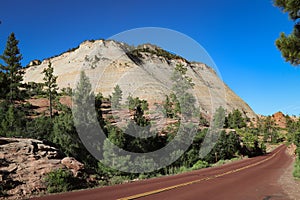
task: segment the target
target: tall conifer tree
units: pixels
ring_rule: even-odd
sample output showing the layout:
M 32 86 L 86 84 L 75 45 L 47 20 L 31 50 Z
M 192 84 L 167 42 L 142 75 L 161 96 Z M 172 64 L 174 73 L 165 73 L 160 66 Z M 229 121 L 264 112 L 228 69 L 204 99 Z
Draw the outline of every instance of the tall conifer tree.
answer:
M 295 22 L 294 28 L 290 35 L 286 35 L 285 33 L 281 33 L 279 38 L 276 40 L 276 44 L 277 48 L 281 51 L 282 55 L 285 59 L 286 62 L 290 62 L 291 64 L 295 66 L 300 65 L 300 20 L 299 22 L 300 14 L 300 5 L 299 0 L 274 0 L 274 2 L 275 6 L 279 7 L 283 12 L 287 12 L 289 14 L 289 18 Z
M 54 76 L 54 69 L 51 62 L 49 62 L 48 67 L 43 70 L 44 76 L 43 80 L 46 82 L 44 83 L 46 87 L 47 93 L 49 100 L 49 106 L 50 118 L 52 118 L 53 114 L 53 101 L 57 92 L 58 89 L 56 81 L 57 80 L 57 76 Z
M 15 100 L 19 100 L 23 99 L 23 96 L 21 91 L 20 88 L 22 85 L 23 78 L 24 72 L 22 69 L 21 63 L 20 62 L 22 58 L 22 56 L 18 47 L 19 42 L 16 38 L 14 33 L 11 33 L 7 40 L 6 47 L 4 51 L 3 55 L 0 56 L 4 63 L 4 65 L 0 64 L 0 71 L 1 69 L 0 78 L 0 82 L 4 82 L 5 80 L 4 88 L 2 85 L 1 91 L 6 92 L 5 98 L 11 102 L 12 104 Z

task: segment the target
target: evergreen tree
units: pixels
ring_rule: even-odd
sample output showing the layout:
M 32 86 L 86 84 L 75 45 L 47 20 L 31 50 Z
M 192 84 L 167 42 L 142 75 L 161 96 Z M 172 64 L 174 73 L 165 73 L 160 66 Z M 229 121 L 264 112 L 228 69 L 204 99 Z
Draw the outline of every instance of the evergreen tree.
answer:
M 94 93 L 92 90 L 92 86 L 88 77 L 83 70 L 82 72 L 81 70 L 79 82 L 77 84 L 76 88 L 73 92 L 73 105 L 72 109 L 74 126 L 76 126 L 77 133 L 80 135 L 82 142 L 78 142 L 83 146 L 83 142 L 86 147 L 90 147 L 94 149 L 100 150 L 103 144 L 102 144 L 104 140 L 105 136 L 104 134 L 98 134 L 103 131 L 100 129 L 99 131 L 98 121 L 100 118 L 100 126 L 102 121 L 103 123 L 102 115 L 101 111 L 96 112 L 95 107 L 100 108 L 101 106 L 101 102 L 98 98 L 102 99 L 101 94 L 100 93 L 96 99 Z M 82 156 L 84 160 L 92 166 L 97 163 L 94 163 L 95 159 L 88 153 L 84 147 L 80 147 L 79 150 L 81 151 L 80 156 Z
M 102 93 L 98 93 L 95 97 L 95 106 L 97 113 L 97 118 L 100 125 L 102 129 L 105 129 L 105 123 L 102 112 L 101 107 L 103 99 L 103 97 Z
M 54 72 L 51 61 L 49 61 L 48 68 L 45 68 L 43 71 L 44 76 L 43 80 L 46 82 L 44 84 L 46 88 L 48 99 L 49 97 L 49 106 L 50 118 L 52 118 L 53 114 L 53 101 L 57 92 L 58 89 L 56 81 L 57 80 L 57 76 L 54 76 L 53 72 Z
M 6 113 L 2 116 L 4 117 L 1 122 L 0 127 L 0 135 L 12 137 L 10 136 L 21 136 L 22 130 L 25 124 L 25 120 L 24 111 L 23 113 L 21 109 L 15 107 L 13 104 L 7 105 L 9 103 L 3 102 L 1 105 L 2 109 L 0 110 Z
M 126 171 L 127 170 L 130 163 L 130 157 L 129 155 L 119 156 L 121 151 L 125 146 L 126 141 L 125 140 L 125 136 L 122 132 L 121 130 L 116 127 L 112 126 L 108 126 L 108 135 L 107 139 L 105 139 L 103 146 L 103 159 L 101 162 L 105 165 L 104 167 L 101 163 L 99 166 L 101 170 L 102 171 L 108 173 L 108 175 L 113 176 L 122 174 L 122 172 L 118 172 L 118 171 L 114 169 L 121 169 Z M 108 168 L 111 167 L 110 169 Z
M 240 149 L 241 148 L 240 143 L 238 136 L 234 133 L 232 132 L 228 134 L 226 134 L 224 130 L 222 132 L 221 130 L 220 136 L 216 144 L 211 152 L 205 158 L 207 162 L 212 163 L 216 162 L 220 160 L 231 159 L 231 158 L 235 157 L 236 153 L 238 153 Z
M 77 158 L 75 159 L 79 159 L 79 155 L 81 151 L 79 148 L 80 146 L 80 140 L 78 137 L 73 121 L 73 117 L 71 112 L 65 112 L 54 118 L 53 122 L 53 126 L 52 141 L 60 147 L 67 156 L 71 156 Z
M 73 99 L 75 107 L 73 110 L 75 114 L 73 115 L 77 117 L 76 119 L 75 119 L 77 123 L 82 125 L 83 126 L 87 126 L 93 123 L 95 121 L 92 121 L 98 117 L 93 114 L 95 110 L 91 110 L 90 105 L 91 103 L 95 101 L 95 96 L 93 92 L 92 91 L 92 87 L 89 79 L 86 75 L 84 71 L 81 71 L 80 75 L 80 79 L 73 94 Z
M 274 2 L 275 6 L 279 7 L 283 12 L 287 12 L 289 14 L 289 18 L 294 21 L 295 21 L 296 23 L 293 32 L 289 35 L 284 34 L 286 33 L 281 33 L 280 38 L 276 40 L 276 44 L 277 48 L 281 51 L 282 55 L 288 63 L 289 62 L 295 66 L 300 64 L 300 23 L 299 21 L 297 22 L 296 21 L 300 18 L 300 5 L 299 0 L 274 0 Z
M 140 97 L 133 98 L 130 94 L 127 98 L 127 100 L 126 104 L 128 105 L 128 109 L 133 111 L 137 111 L 136 110 L 138 106 L 143 110 L 141 111 L 145 111 L 149 109 L 148 107 L 149 105 L 147 101 L 146 100 L 142 100 L 138 98 Z
M 15 100 L 19 100 L 23 99 L 24 96 L 21 91 L 20 88 L 22 85 L 21 81 L 22 83 L 24 72 L 20 62 L 22 58 L 22 56 L 18 47 L 19 42 L 16 38 L 14 34 L 15 33 L 11 33 L 6 44 L 6 47 L 3 54 L 0 57 L 4 62 L 5 63 L 4 65 L 0 64 L 0 68 L 1 74 L 0 73 L 1 90 L 2 92 L 7 90 L 6 99 L 10 101 L 11 104 Z M 7 83 L 2 86 L 3 81 Z
M 263 119 L 263 124 L 262 128 L 264 135 L 264 140 L 266 143 L 269 139 L 271 142 L 275 142 L 277 139 L 277 132 L 274 120 L 269 116 L 264 120 Z
M 168 95 L 166 95 L 166 99 L 163 104 L 163 108 L 164 108 L 163 112 L 165 116 L 165 117 L 169 118 L 173 118 L 174 114 L 173 112 L 172 101 L 171 103 L 170 99 Z
M 246 127 L 246 119 L 243 118 L 242 113 L 237 109 L 235 109 L 231 112 L 233 113 L 229 113 L 226 119 L 226 126 L 229 128 L 241 128 Z
M 6 94 L 8 93 L 7 77 L 5 73 L 2 71 L 0 71 L 0 99 L 4 99 L 6 98 Z
M 26 89 L 27 93 L 28 96 L 31 97 L 38 95 L 44 95 L 47 93 L 43 90 L 44 88 L 44 83 L 29 82 L 25 84 Z
M 46 116 L 42 115 L 44 116 L 37 117 L 33 119 L 27 121 L 26 126 L 26 136 L 27 136 L 31 138 L 42 140 L 47 140 L 51 139 L 52 135 L 53 125 L 53 121 L 49 118 L 51 117 Z
M 189 89 L 192 89 L 194 85 L 191 78 L 187 76 L 187 71 L 188 69 L 181 64 L 177 64 L 173 73 L 170 79 L 174 82 L 173 87 L 174 95 L 178 101 L 180 105 L 180 113 L 182 114 L 183 118 L 186 117 L 190 117 L 194 115 L 196 110 L 196 109 L 195 105 L 196 101 L 195 97 L 189 92 Z M 177 106 L 175 102 L 175 105 L 177 108 L 178 104 Z
M 181 113 L 181 107 L 179 102 L 175 94 L 172 92 L 170 95 L 170 101 L 172 102 L 173 106 L 173 117 L 177 117 L 178 116 L 176 115 Z
M 114 92 L 112 94 L 111 101 L 112 109 L 119 109 L 121 105 L 120 102 L 122 99 L 122 91 L 119 86 L 120 85 L 116 85 L 114 88 Z
M 226 113 L 224 108 L 220 106 L 215 112 L 213 118 L 212 127 L 214 130 L 218 130 L 223 128 L 225 123 L 225 113 Z

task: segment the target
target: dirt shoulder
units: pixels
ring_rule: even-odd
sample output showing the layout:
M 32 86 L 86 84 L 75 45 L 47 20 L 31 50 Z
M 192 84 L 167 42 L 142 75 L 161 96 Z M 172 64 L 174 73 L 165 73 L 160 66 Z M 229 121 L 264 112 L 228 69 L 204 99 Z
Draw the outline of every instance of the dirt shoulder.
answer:
M 294 152 L 294 146 L 289 146 L 287 149 L 286 153 L 291 157 L 291 161 L 289 167 L 285 169 L 283 175 L 280 177 L 279 182 L 282 187 L 287 195 L 288 195 L 290 199 L 295 200 L 299 200 L 300 198 L 300 181 L 294 179 L 293 174 L 295 157 Z

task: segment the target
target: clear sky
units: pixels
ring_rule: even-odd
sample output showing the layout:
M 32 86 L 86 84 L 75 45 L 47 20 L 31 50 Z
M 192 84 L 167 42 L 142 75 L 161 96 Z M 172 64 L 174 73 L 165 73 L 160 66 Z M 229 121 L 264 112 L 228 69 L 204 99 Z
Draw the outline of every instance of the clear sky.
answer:
M 225 82 L 259 114 L 269 115 L 279 111 L 290 114 L 300 115 L 300 70 L 285 63 L 274 43 L 280 32 L 290 33 L 294 22 L 288 21 L 288 16 L 272 5 L 272 0 L 158 0 L 48 0 L 12 0 L 6 1 L 2 0 L 0 6 L 0 51 L 3 52 L 8 35 L 13 31 L 20 42 L 20 47 L 23 58 L 22 64 L 26 65 L 32 59 L 43 59 L 60 53 L 78 45 L 85 39 L 105 39 L 126 30 L 143 27 L 161 27 L 175 30 L 187 35 L 202 45 L 210 55 L 216 64 Z

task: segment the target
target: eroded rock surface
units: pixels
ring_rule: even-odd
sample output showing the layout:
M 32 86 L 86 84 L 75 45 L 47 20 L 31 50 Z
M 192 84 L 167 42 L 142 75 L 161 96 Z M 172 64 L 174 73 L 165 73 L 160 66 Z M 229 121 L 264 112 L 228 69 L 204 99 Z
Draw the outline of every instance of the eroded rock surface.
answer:
M 151 107 L 154 103 L 160 103 L 165 100 L 165 95 L 170 93 L 173 84 L 170 78 L 177 64 L 183 64 L 187 69 L 187 74 L 195 85 L 193 90 L 191 91 L 197 99 L 201 112 L 208 116 L 212 116 L 215 110 L 220 106 L 224 107 L 228 112 L 237 108 L 251 119 L 257 117 L 251 108 L 222 81 L 214 69 L 201 62 L 190 62 L 181 57 L 169 54 L 160 48 L 150 44 L 142 45 L 139 47 L 131 47 L 125 44 L 111 40 L 98 40 L 94 41 L 86 41 L 79 45 L 79 47 L 55 57 L 43 60 L 40 65 L 30 67 L 25 70 L 24 82 L 43 82 L 42 70 L 48 66 L 50 60 L 54 69 L 54 74 L 58 77 L 57 82 L 60 89 L 69 87 L 75 88 L 80 72 L 84 70 L 91 82 L 93 88 L 96 93 L 100 92 L 107 97 L 112 94 L 114 87 L 118 84 L 123 92 L 123 104 L 130 94 L 135 97 L 139 97 L 148 101 Z
M 66 168 L 64 164 L 62 164 L 62 155 L 58 149 L 42 141 L 33 139 L 9 138 L 0 138 L 0 181 L 2 188 L 6 194 L 5 198 L 0 196 L 0 199 L 23 199 L 36 194 L 41 194 L 45 191 L 46 187 L 44 180 L 46 174 L 56 169 L 62 168 Z M 79 162 L 72 158 L 72 163 L 76 163 L 80 168 L 74 164 L 73 171 L 78 173 L 84 166 L 78 164 Z M 68 160 L 68 157 L 63 159 Z

